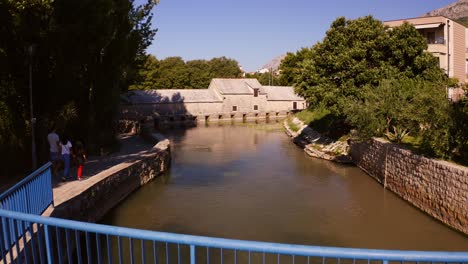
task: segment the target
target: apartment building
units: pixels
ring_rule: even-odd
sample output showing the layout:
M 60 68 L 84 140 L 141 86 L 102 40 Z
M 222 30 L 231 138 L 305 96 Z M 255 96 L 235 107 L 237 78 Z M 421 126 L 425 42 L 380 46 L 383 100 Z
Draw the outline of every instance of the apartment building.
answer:
M 387 21 L 383 23 L 391 27 L 395 27 L 407 22 L 414 25 L 417 30 L 426 38 L 428 46 L 428 52 L 439 58 L 439 62 L 441 69 L 443 69 L 449 77 L 457 78 L 462 83 L 468 83 L 468 28 L 452 20 L 442 16 L 435 16 L 433 17 L 425 17 Z

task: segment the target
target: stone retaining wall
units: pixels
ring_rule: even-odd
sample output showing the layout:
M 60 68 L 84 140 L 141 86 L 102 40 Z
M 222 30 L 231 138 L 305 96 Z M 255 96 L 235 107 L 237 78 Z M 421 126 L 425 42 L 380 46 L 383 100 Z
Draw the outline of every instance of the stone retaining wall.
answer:
M 154 140 L 159 142 L 150 150 L 141 155 L 136 161 L 126 163 L 122 163 L 100 173 L 108 174 L 100 181 L 86 189 L 69 200 L 62 203 L 53 210 L 51 216 L 61 218 L 90 222 L 94 222 L 98 221 L 111 209 L 118 204 L 131 193 L 168 169 L 171 161 L 171 154 L 169 140 L 161 138 L 161 135 L 153 134 Z
M 416 154 L 395 144 L 390 143 L 382 139 L 373 139 L 369 142 L 363 143 L 352 143 L 350 154 L 357 165 L 389 189 L 418 208 L 451 227 L 468 235 L 468 168 L 447 162 L 427 158 Z

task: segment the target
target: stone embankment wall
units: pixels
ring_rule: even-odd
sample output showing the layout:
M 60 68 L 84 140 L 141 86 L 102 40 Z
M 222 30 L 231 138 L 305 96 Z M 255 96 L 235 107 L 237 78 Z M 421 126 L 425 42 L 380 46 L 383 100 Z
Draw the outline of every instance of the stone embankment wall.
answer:
M 150 138 L 156 143 L 153 148 L 144 153 L 140 153 L 138 159 L 132 161 L 127 163 L 122 163 L 100 173 L 108 174 L 102 180 L 91 186 L 67 201 L 54 208 L 51 216 L 61 218 L 71 219 L 81 221 L 94 222 L 98 221 L 111 209 L 118 204 L 130 194 L 141 186 L 146 184 L 157 176 L 168 170 L 171 160 L 170 144 L 168 139 L 164 139 L 162 135 L 153 133 L 145 135 L 145 138 Z
M 390 143 L 382 139 L 373 139 L 369 142 L 363 143 L 352 143 L 350 154 L 357 165 L 389 189 L 418 208 L 451 227 L 468 235 L 468 168 L 447 162 L 427 158 L 416 154 L 395 144 Z

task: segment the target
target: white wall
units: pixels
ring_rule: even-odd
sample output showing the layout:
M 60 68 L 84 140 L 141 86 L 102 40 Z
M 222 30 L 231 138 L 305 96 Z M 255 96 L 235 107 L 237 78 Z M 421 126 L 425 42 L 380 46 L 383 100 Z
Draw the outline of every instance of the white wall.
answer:
M 249 95 L 223 95 L 224 101 L 222 109 L 222 112 L 227 113 L 232 112 L 232 107 L 237 105 L 237 112 L 247 112 L 245 113 L 253 112 L 262 112 L 266 111 L 266 106 L 267 102 L 266 99 L 266 95 L 258 95 L 258 97 L 254 97 L 252 93 Z M 254 105 L 258 105 L 258 110 L 254 111 Z
M 297 110 L 301 110 L 306 108 L 306 104 L 305 101 L 268 101 L 266 109 L 268 109 L 265 111 L 272 112 L 285 111 L 289 111 L 293 110 L 293 102 L 296 102 L 297 104 Z

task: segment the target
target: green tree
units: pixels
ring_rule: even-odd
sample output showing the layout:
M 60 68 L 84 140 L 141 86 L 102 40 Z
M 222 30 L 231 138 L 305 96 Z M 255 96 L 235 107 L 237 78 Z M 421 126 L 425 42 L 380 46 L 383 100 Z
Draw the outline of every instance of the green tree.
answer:
M 218 57 L 220 58 L 215 58 L 211 59 L 208 63 L 209 67 L 210 75 L 211 78 L 237 78 L 241 77 L 241 70 L 240 70 L 238 62 L 232 59 L 231 59 L 224 57 Z
M 292 69 L 293 75 L 292 79 L 298 93 L 306 97 L 312 107 L 320 104 L 324 104 L 337 114 L 342 114 L 346 100 L 362 100 L 362 88 L 368 85 L 377 86 L 382 79 L 390 79 L 403 77 L 437 81 L 443 79 L 443 73 L 438 67 L 436 58 L 424 52 L 427 47 L 425 40 L 414 27 L 406 23 L 399 27 L 389 30 L 379 21 L 370 16 L 348 21 L 342 17 L 333 22 L 323 41 L 318 43 L 308 50 L 302 50 L 295 58 L 291 55 L 289 60 L 294 62 L 292 65 L 297 65 L 296 70 Z
M 458 161 L 464 164 L 464 165 L 468 165 L 468 108 L 468 97 L 466 96 L 461 100 L 453 104 L 451 111 L 451 117 L 453 124 L 453 126 L 450 131 L 450 136 L 451 149 L 453 149 L 453 158 Z M 465 95 L 468 94 L 468 90 L 465 86 Z
M 151 28 L 151 11 L 157 2 L 148 0 L 141 5 L 135 5 L 134 1 L 122 0 L 79 0 L 13 1 L 0 1 L 0 22 L 2 22 L 0 44 L 0 107 L 2 114 L 0 129 L 3 130 L 0 145 L 1 153 L 8 153 L 8 149 L 15 149 L 16 160 L 24 160 L 24 156 L 28 157 L 31 125 L 29 113 L 29 85 L 28 66 L 32 64 L 34 110 L 37 121 L 37 143 L 46 158 L 47 146 L 45 139 L 49 123 L 58 122 L 63 131 L 75 139 L 82 139 L 91 147 L 105 146 L 113 143 L 115 132 L 114 121 L 120 93 L 127 89 L 133 70 L 142 60 L 146 48 L 150 43 L 156 31 Z M 30 46 L 34 47 L 32 57 L 29 51 Z
M 241 72 L 237 61 L 225 57 L 215 58 L 208 61 L 204 60 L 194 60 L 185 62 L 181 57 L 169 57 L 159 61 L 154 56 L 149 56 L 136 73 L 136 77 L 131 85 L 131 89 L 196 89 L 207 88 L 212 78 L 237 78 L 241 76 Z
M 189 74 L 189 78 L 188 82 L 189 82 L 191 88 L 198 89 L 203 89 L 208 87 L 212 77 L 211 78 L 212 74 L 210 72 L 210 67 L 209 63 L 205 60 L 191 60 L 193 61 L 188 61 L 186 64 Z
M 303 61 L 307 58 L 311 58 L 311 49 L 307 48 L 303 48 L 295 53 L 288 52 L 285 57 L 281 62 L 279 69 L 280 71 L 279 82 L 281 85 L 290 86 L 294 85 L 296 76 L 299 74 L 299 63 Z
M 439 126 L 446 126 L 448 129 L 449 103 L 445 95 L 445 88 L 437 84 L 430 82 L 421 80 L 404 78 L 397 80 L 382 80 L 378 86 L 374 87 L 370 85 L 363 87 L 362 91 L 363 99 L 349 101 L 344 110 L 346 116 L 349 123 L 355 127 L 359 132 L 361 137 L 382 136 L 389 132 L 406 131 L 414 135 L 426 135 L 430 131 L 434 131 L 440 128 Z
M 156 82 L 154 84 L 153 89 L 168 89 L 166 88 L 183 89 L 189 86 L 188 80 L 189 74 L 188 70 L 184 61 L 181 57 L 169 57 L 159 62 L 159 75 Z
M 153 89 L 153 85 L 158 79 L 160 75 L 159 72 L 159 62 L 156 57 L 152 55 L 148 55 L 144 60 L 142 64 L 136 72 L 132 81 L 133 84 L 129 86 L 129 90 L 142 90 Z

